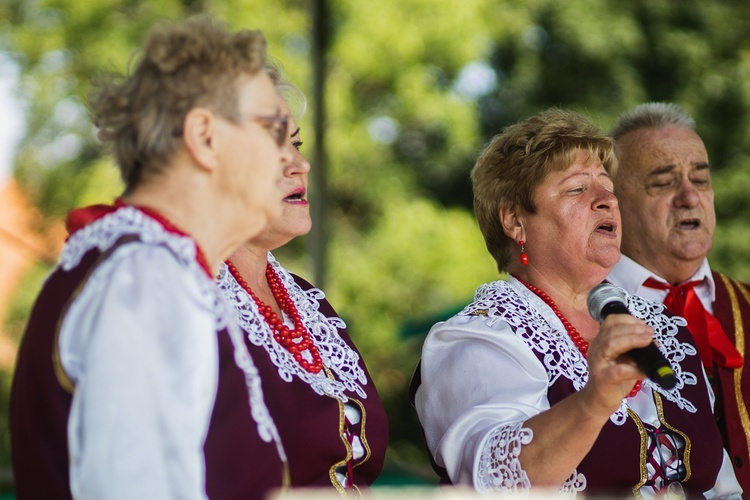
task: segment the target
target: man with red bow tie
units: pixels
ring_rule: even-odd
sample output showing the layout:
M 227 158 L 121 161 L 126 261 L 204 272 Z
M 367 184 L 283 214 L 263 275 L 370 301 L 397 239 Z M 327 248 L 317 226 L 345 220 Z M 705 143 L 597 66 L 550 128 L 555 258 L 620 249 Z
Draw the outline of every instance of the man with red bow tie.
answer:
M 620 166 L 615 179 L 615 189 L 622 216 L 622 257 L 607 279 L 633 294 L 664 303 L 672 313 L 686 318 L 716 397 L 714 412 L 738 479 L 745 492 L 750 492 L 750 372 L 742 362 L 750 348 L 750 287 L 710 269 L 706 256 L 712 248 L 715 225 L 714 197 L 707 152 L 701 139 L 694 130 L 695 121 L 677 105 L 664 103 L 646 103 L 620 116 L 611 135 L 617 141 Z

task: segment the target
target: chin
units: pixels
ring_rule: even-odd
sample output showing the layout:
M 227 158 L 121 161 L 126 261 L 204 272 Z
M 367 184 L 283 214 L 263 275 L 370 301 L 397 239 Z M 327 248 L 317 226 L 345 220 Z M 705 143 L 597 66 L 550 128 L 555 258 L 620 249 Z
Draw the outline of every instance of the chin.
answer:
M 594 271 L 593 267 L 590 272 L 591 276 L 596 278 L 599 282 L 604 280 L 609 274 L 614 267 L 620 259 L 620 254 L 618 253 L 616 257 L 610 256 L 603 257 L 595 261 L 596 267 Z
M 705 258 L 712 249 L 712 242 L 710 241 L 704 242 L 694 241 L 673 247 L 670 252 L 676 259 L 693 261 L 694 260 L 701 260 Z

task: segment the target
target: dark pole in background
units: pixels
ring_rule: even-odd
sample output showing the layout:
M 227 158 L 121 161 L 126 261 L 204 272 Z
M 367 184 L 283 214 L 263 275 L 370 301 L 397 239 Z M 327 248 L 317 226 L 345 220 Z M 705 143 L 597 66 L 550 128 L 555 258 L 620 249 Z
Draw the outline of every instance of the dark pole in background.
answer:
M 329 32 L 328 22 L 329 18 L 326 0 L 310 0 L 312 26 L 312 56 L 313 92 L 312 101 L 314 140 L 314 148 L 312 156 L 312 168 L 310 178 L 312 229 L 308 238 L 308 249 L 313 261 L 314 284 L 319 288 L 325 289 L 327 261 L 328 217 L 327 168 L 325 141 L 325 85 L 327 70 L 326 57 Z

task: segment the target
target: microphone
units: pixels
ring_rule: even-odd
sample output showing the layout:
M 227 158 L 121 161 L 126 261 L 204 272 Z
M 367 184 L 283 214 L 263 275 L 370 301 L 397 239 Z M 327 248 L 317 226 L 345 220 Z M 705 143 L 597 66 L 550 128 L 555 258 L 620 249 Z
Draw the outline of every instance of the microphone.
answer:
M 664 357 L 654 342 L 644 347 L 632 349 L 624 354 L 636 363 L 639 369 L 645 373 L 651 380 L 667 390 L 673 389 L 677 382 L 677 376 L 669 363 Z M 626 306 L 626 296 L 619 288 L 607 283 L 602 283 L 593 288 L 589 294 L 587 300 L 588 310 L 592 317 L 599 322 L 603 322 L 606 317 L 611 314 L 631 314 Z

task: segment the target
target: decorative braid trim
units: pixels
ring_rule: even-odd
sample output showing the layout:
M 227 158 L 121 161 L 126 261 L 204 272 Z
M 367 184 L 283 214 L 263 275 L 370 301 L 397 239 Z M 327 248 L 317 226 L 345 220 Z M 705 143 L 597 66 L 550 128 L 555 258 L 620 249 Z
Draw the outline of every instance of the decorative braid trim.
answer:
M 735 327 L 735 345 L 738 351 L 745 361 L 745 334 L 742 316 L 738 298 L 732 284 L 737 288 L 746 302 L 750 305 L 750 294 L 744 285 L 738 281 L 729 278 L 720 273 L 721 278 L 724 283 L 729 295 L 733 314 L 733 319 Z M 743 362 L 743 366 L 735 369 L 733 374 L 734 390 L 736 403 L 741 424 L 745 434 L 747 447 L 750 455 L 750 417 L 746 403 L 743 398 L 742 387 L 742 377 L 745 366 Z M 750 460 L 750 456 L 746 457 Z

